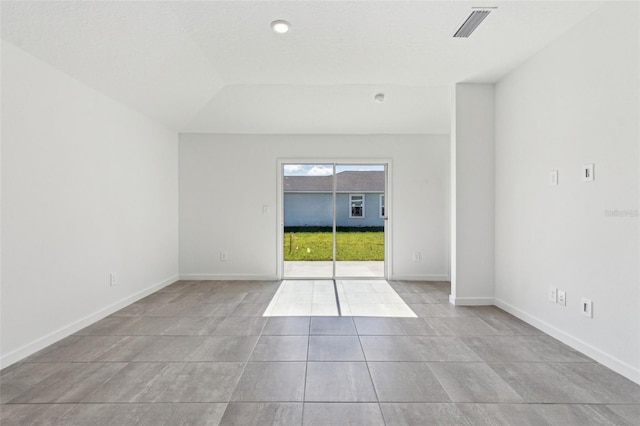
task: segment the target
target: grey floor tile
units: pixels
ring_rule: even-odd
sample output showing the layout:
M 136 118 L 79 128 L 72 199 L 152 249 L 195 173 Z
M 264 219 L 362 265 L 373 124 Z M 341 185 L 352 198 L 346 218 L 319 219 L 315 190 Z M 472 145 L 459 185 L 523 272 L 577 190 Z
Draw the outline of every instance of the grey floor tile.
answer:
M 2 405 L 0 409 L 0 425 L 5 426 L 42 426 L 63 425 L 68 424 L 61 420 L 67 412 L 74 408 L 75 404 L 12 404 L 8 405 Z
M 306 362 L 248 362 L 246 367 L 234 392 L 231 399 L 233 401 L 260 402 L 294 402 L 303 400 L 306 366 Z
M 473 337 L 469 336 L 461 337 L 462 341 L 482 358 L 485 362 L 590 362 L 590 359 L 576 351 L 548 336 L 530 335 L 532 336 L 481 336 Z
M 528 362 L 539 361 L 535 352 L 532 352 L 528 349 L 530 336 L 478 336 L 480 337 L 465 336 L 460 339 L 479 356 L 483 360 L 487 362 Z
M 423 359 L 418 349 L 414 344 L 409 336 L 364 336 L 359 336 L 364 353 L 367 361 L 422 361 Z
M 125 366 L 108 380 L 98 387 L 90 394 L 83 398 L 82 402 L 89 403 L 116 403 L 137 402 L 143 400 L 150 387 L 162 374 L 171 365 L 166 363 L 130 363 Z
M 207 317 L 214 316 L 215 306 L 211 304 L 197 302 L 199 303 L 191 302 L 173 302 L 168 304 L 160 305 L 155 309 L 145 315 L 148 317 Z
M 415 314 L 420 317 L 429 318 L 460 317 L 475 317 L 475 314 L 467 307 L 455 306 L 448 304 L 408 304 Z
M 70 364 L 56 363 L 23 363 L 15 367 L 13 366 L 9 369 L 3 369 L 0 379 L 0 402 L 3 404 L 12 400 L 25 392 L 40 382 L 55 374 L 65 374 L 70 368 Z
M 555 371 L 562 375 L 575 384 L 584 389 L 588 389 L 596 399 L 598 403 L 619 404 L 640 404 L 640 386 L 628 379 L 599 364 L 594 363 L 555 363 L 551 364 Z
M 448 304 L 449 283 L 400 281 L 389 283 L 421 318 L 301 317 L 260 317 L 282 282 L 232 281 L 178 281 L 16 364 L 0 371 L 0 425 L 124 425 L 239 424 L 243 426 L 273 424 L 382 424 L 382 413 L 387 425 L 467 424 L 510 425 L 640 425 L 640 387 L 502 310 L 491 306 L 461 307 Z M 299 361 L 247 362 L 253 352 L 254 359 L 294 359 Z M 510 401 L 515 392 L 525 403 L 499 402 Z M 449 393 L 455 401 L 499 401 L 490 403 L 452 402 Z
M 173 363 L 169 365 L 149 388 L 142 400 L 156 402 L 227 402 L 236 386 L 245 364 L 238 362 L 188 362 L 186 363 Z
M 136 302 L 114 313 L 112 316 L 117 317 L 142 317 L 150 315 L 153 311 L 166 305 L 163 304 L 145 303 Z
M 407 335 L 416 336 L 434 336 L 439 334 L 437 330 L 431 325 L 431 319 L 423 318 L 398 318 L 397 320 Z
M 523 401 L 520 395 L 485 363 L 441 363 L 429 363 L 429 366 L 440 383 L 454 402 L 475 402 L 518 403 Z
M 333 336 L 315 335 L 309 337 L 309 346 L 308 361 L 364 361 L 365 359 L 358 336 Z
M 150 364 L 136 363 L 131 364 L 118 375 L 87 397 L 84 401 L 97 402 L 211 402 L 226 401 L 234 388 L 241 373 L 243 363 L 176 363 L 164 364 L 156 363 Z
M 384 418 L 387 426 L 423 426 L 427 424 L 437 425 L 464 426 L 471 426 L 473 423 L 467 421 L 455 404 L 451 403 L 380 403 Z
M 366 363 L 362 362 L 309 362 L 307 366 L 307 372 L 305 394 L 305 401 L 330 402 L 375 402 L 377 399 Z
M 227 317 L 231 315 L 238 307 L 239 303 L 234 304 L 226 303 L 210 303 L 208 305 L 210 309 L 208 316 L 211 317 Z
M 162 335 L 211 335 L 217 324 L 221 321 L 219 318 L 201 317 L 187 317 L 183 318 L 175 318 L 173 323 L 162 332 Z
M 405 335 L 406 333 L 398 321 L 394 318 L 361 317 L 355 317 L 354 320 L 358 334 L 361 335 L 374 335 L 378 336 L 385 335 Z
M 169 303 L 175 300 L 185 293 L 163 292 L 156 292 L 139 300 L 138 303 L 147 303 L 164 304 Z
M 475 314 L 501 333 L 511 335 L 543 335 L 543 332 L 530 325 L 510 314 L 494 306 L 479 306 L 475 307 L 469 307 Z
M 141 353 L 154 342 L 157 337 L 155 336 L 125 336 L 119 343 L 118 345 L 108 350 L 96 359 L 97 362 L 127 362 L 131 361 Z
M 368 362 L 369 368 L 378 397 L 381 402 L 452 402 L 447 394 L 429 368 L 426 363 L 416 362 Z
M 495 371 L 522 397 L 525 402 L 534 403 L 595 403 L 602 402 L 590 389 L 581 384 L 576 383 L 570 375 L 563 374 L 557 367 L 558 364 L 550 363 L 493 363 L 489 366 Z
M 619 425 L 636 425 L 640 424 L 640 404 L 636 404 L 632 405 L 611 405 L 594 407 L 602 416 L 608 419 L 613 423 Z
M 204 342 L 206 338 L 205 336 L 153 336 L 149 344 L 143 347 L 132 359 L 132 361 L 139 362 L 178 362 L 187 360 Z
M 157 404 L 149 404 L 150 407 L 137 426 L 217 426 L 224 412 L 227 405 L 226 403 L 210 403 L 202 404 L 182 403 L 178 404 L 166 403 Z M 128 423 L 120 423 L 124 425 Z
M 8 376 L 8 375 L 12 374 L 17 370 L 21 368 L 22 366 L 26 364 L 23 359 L 21 360 L 5 367 L 1 369 L 0 370 L 0 379 L 1 379 Z
M 123 334 L 129 336 L 159 336 L 165 332 L 170 327 L 174 325 L 178 320 L 177 318 L 167 317 L 143 317 L 135 319 L 120 331 Z
M 268 320 L 262 332 L 263 335 L 308 335 L 310 330 L 310 317 L 270 317 Z
M 113 316 L 109 316 L 83 329 L 76 333 L 78 335 L 125 335 L 124 330 L 137 320 L 137 317 Z
M 203 304 L 207 302 L 207 299 L 212 293 L 203 289 L 195 289 L 195 288 L 188 292 L 184 292 L 175 298 L 170 305 L 180 305 L 197 307 L 197 305 Z
M 263 292 L 256 291 L 247 293 L 246 297 L 240 303 L 254 303 L 269 304 L 275 294 L 271 292 Z
M 423 304 L 440 303 L 440 298 L 437 297 L 438 293 L 428 293 L 406 292 L 398 293 L 405 303 L 410 304 Z
M 444 362 L 476 362 L 483 360 L 459 338 L 455 337 L 439 336 L 414 336 L 412 339 L 415 345 L 422 357 L 425 361 Z
M 304 403 L 304 420 L 303 425 L 308 426 L 327 426 L 331 425 L 340 426 L 344 425 L 355 426 L 384 426 L 385 424 L 379 407 L 377 403 Z
M 88 336 L 72 335 L 41 351 L 28 358 L 26 362 L 90 362 L 95 360 L 108 351 L 119 345 L 125 337 L 121 336 Z
M 220 422 L 220 426 L 260 426 L 267 425 L 280 426 L 299 425 L 302 423 L 303 403 L 261 403 L 231 402 L 228 406 Z
M 310 334 L 315 335 L 355 335 L 357 334 L 353 319 L 352 317 L 311 317 Z
M 257 426 L 268 425 L 279 426 L 300 425 L 302 422 L 302 402 L 230 402 L 220 422 L 220 426 Z
M 597 405 L 565 404 L 531 404 L 532 409 L 543 418 L 551 425 L 578 425 L 582 426 L 597 425 L 619 426 L 629 424 L 611 412 L 606 413 L 606 407 Z M 635 425 L 640 423 L 640 417 L 637 416 Z M 599 410 L 598 407 L 603 407 L 603 410 Z
M 250 359 L 252 361 L 306 361 L 307 357 L 308 343 L 308 336 L 266 336 L 262 335 L 259 339 L 254 349 Z
M 238 306 L 240 304 L 245 301 L 246 296 L 247 297 L 248 293 L 242 292 L 236 293 L 214 292 L 201 299 L 201 301 L 212 304 L 225 304 Z
M 147 384 L 147 388 L 135 398 L 136 402 L 166 402 L 183 403 L 187 402 L 198 403 L 224 402 L 228 401 L 243 371 L 244 363 L 234 362 L 190 362 L 186 363 L 171 363 L 166 366 L 159 375 Z
M 260 335 L 267 321 L 267 318 L 257 317 L 227 317 L 220 322 L 212 332 L 213 335 Z
M 467 336 L 473 336 L 496 335 L 500 333 L 480 318 L 478 317 L 448 317 L 444 318 L 434 318 L 430 319 L 430 325 L 436 329 L 440 335 Z
M 62 368 L 30 388 L 25 392 L 9 401 L 12 403 L 64 403 L 79 402 L 98 387 L 107 381 L 126 365 L 119 363 L 68 363 Z
M 463 413 L 469 424 L 475 425 L 498 426 L 512 426 L 516 425 L 529 426 L 544 426 L 554 424 L 560 426 L 580 426 L 577 424 L 574 425 L 565 423 L 549 423 L 536 409 L 533 405 L 525 404 L 457 404 L 459 410 Z
M 88 425 L 95 426 L 128 425 L 137 425 L 150 408 L 151 404 L 77 404 L 61 418 L 60 423 L 69 426 L 84 426 Z
M 189 356 L 188 361 L 231 361 L 246 362 L 249 358 L 258 340 L 258 336 L 209 336 L 198 349 Z
M 265 311 L 269 303 L 240 303 L 228 316 L 235 317 L 261 317 Z

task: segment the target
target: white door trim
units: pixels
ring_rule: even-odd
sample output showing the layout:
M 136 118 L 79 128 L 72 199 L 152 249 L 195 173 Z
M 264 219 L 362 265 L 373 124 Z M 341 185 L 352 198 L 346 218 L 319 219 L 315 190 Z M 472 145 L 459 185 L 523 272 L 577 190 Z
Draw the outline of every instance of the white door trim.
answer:
M 355 165 L 360 164 L 381 165 L 385 165 L 385 215 L 387 218 L 384 225 L 385 245 L 384 278 L 387 279 L 392 276 L 393 266 L 393 249 L 392 245 L 393 223 L 392 160 L 388 158 L 363 158 L 354 159 L 336 158 L 332 159 L 322 158 L 279 158 L 276 165 L 277 169 L 277 199 L 276 230 L 277 228 L 276 245 L 277 277 L 282 281 L 284 270 L 284 251 L 283 247 L 284 209 L 283 166 L 287 164 L 329 164 L 334 165 L 334 173 L 336 165 Z

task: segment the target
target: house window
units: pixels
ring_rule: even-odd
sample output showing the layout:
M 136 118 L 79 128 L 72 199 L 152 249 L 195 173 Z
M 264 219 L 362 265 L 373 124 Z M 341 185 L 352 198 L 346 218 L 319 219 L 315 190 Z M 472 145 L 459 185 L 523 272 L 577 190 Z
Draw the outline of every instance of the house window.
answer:
M 379 198 L 380 198 L 379 206 L 380 206 L 379 212 L 379 216 L 380 218 L 384 218 L 385 216 L 385 196 L 384 194 L 380 194 Z
M 349 218 L 365 218 L 364 209 L 364 195 L 360 194 L 349 194 L 350 208 L 350 213 Z

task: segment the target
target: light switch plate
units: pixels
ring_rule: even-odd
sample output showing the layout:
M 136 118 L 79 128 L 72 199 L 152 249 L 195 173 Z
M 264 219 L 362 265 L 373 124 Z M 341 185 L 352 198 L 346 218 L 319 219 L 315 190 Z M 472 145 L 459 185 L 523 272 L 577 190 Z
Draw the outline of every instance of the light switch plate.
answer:
M 583 315 L 589 318 L 593 318 L 593 312 L 592 310 L 593 306 L 592 301 L 588 299 L 582 298 L 581 301 L 582 311 Z
M 553 287 L 549 287 L 548 292 L 548 298 L 550 302 L 556 303 L 557 301 L 557 288 Z
M 593 181 L 594 179 L 594 164 L 592 163 L 586 163 L 588 164 L 583 164 L 582 176 L 584 182 Z
M 558 184 L 558 170 L 551 170 L 549 174 L 549 184 L 553 186 L 557 186 Z

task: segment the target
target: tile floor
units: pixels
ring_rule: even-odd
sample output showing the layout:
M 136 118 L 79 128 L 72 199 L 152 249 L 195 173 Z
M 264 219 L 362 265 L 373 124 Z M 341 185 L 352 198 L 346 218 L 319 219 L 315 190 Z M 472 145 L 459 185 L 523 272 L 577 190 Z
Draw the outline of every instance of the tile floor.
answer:
M 284 280 L 278 289 L 263 315 L 268 316 L 364 316 L 387 317 L 418 317 L 385 279 L 370 279 L 368 280 L 336 280 L 334 285 L 334 280 Z
M 180 282 L 149 296 L 0 372 L 0 425 L 328 425 L 640 425 L 640 387 L 528 325 L 494 307 L 455 307 L 448 304 L 448 283 L 390 282 L 418 318 L 308 316 L 262 317 L 279 286 L 280 282 Z

